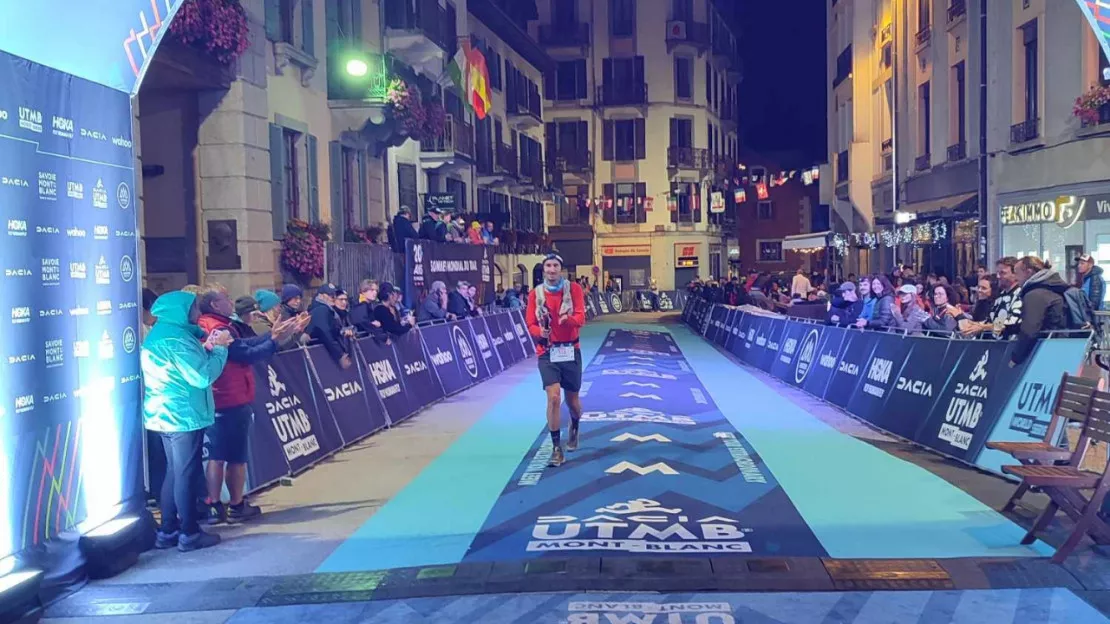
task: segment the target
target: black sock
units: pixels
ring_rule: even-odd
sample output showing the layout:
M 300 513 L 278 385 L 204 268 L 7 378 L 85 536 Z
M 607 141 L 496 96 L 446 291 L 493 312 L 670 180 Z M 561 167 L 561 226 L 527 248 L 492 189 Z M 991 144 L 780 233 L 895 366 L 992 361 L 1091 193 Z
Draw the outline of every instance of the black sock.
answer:
M 579 429 L 580 419 L 580 418 L 575 417 L 572 415 L 570 427 L 572 429 L 577 431 Z
M 553 446 L 557 448 L 561 446 L 561 429 L 549 430 Z

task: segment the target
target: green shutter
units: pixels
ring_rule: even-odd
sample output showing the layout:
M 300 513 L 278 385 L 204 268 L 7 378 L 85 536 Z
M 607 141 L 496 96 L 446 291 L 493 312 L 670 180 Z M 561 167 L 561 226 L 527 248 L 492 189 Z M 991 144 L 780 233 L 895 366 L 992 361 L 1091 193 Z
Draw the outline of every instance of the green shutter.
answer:
M 282 21 L 281 12 L 281 0 L 265 0 L 264 8 L 265 28 L 266 35 L 269 40 L 277 42 L 281 40 Z
M 361 45 L 362 39 L 362 29 L 363 23 L 361 1 L 350 2 L 352 14 L 352 32 L 350 35 L 351 40 L 357 42 Z
M 307 135 L 306 146 L 307 158 L 308 199 L 310 220 L 313 224 L 320 222 L 319 185 L 318 140 L 316 136 L 312 135 Z
M 302 37 L 301 46 L 302 50 L 312 57 L 316 57 L 315 50 L 315 43 L 314 39 L 315 35 L 314 28 L 314 4 L 312 0 L 301 0 L 302 12 Z
M 284 152 L 283 131 L 282 127 L 271 123 L 269 127 L 270 159 L 271 187 L 271 202 L 273 233 L 274 240 L 279 240 L 284 237 L 287 219 L 285 202 L 284 177 Z
M 338 141 L 331 141 L 329 145 L 329 161 L 331 192 L 331 205 L 330 205 L 333 240 L 340 241 L 345 240 L 346 232 L 345 213 L 343 203 L 343 176 L 342 147 Z
M 368 204 L 367 164 L 368 152 L 362 151 L 358 153 L 359 190 L 360 202 L 360 224 L 363 228 L 369 225 Z

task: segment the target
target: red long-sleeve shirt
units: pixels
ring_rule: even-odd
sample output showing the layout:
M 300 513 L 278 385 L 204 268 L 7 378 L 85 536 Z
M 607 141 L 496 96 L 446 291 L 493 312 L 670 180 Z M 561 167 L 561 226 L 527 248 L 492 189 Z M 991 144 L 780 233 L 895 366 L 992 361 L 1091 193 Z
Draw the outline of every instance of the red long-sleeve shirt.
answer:
M 580 285 L 571 281 L 570 290 L 572 301 L 572 312 L 564 323 L 559 321 L 559 312 L 562 302 L 563 293 L 562 289 L 553 293 L 549 291 L 545 292 L 545 304 L 551 319 L 551 331 L 549 335 L 549 341 L 553 343 L 566 343 L 573 342 L 576 349 L 580 347 L 579 342 L 579 330 L 586 323 L 585 312 L 584 294 Z M 546 352 L 546 347 L 537 340 L 543 337 L 543 329 L 537 316 L 536 299 L 536 289 L 529 293 L 525 317 L 529 332 L 536 341 L 536 352 L 539 356 Z M 545 288 L 542 284 L 536 288 Z

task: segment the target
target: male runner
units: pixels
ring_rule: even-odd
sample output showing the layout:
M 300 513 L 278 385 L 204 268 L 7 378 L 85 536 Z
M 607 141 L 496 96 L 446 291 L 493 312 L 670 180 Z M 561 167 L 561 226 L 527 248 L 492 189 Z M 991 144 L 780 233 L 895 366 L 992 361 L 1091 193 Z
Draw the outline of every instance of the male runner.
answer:
M 562 258 L 554 253 L 546 255 L 543 264 L 544 283 L 532 290 L 528 298 L 526 313 L 526 322 L 535 342 L 540 374 L 547 397 L 547 423 L 553 446 L 553 451 L 549 465 L 555 467 L 563 463 L 564 455 L 560 437 L 560 388 L 564 392 L 566 401 L 571 413 L 571 421 L 567 450 L 574 451 L 578 448 L 579 422 L 583 411 L 579 396 L 582 380 L 582 358 L 579 341 L 579 330 L 585 323 L 584 295 L 581 286 L 564 278 L 562 274 Z

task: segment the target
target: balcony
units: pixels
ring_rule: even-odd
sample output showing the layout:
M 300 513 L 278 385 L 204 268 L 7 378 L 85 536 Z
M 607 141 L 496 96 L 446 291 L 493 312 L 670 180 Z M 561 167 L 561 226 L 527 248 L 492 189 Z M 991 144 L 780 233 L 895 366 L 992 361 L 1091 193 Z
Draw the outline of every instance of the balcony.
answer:
M 838 184 L 841 183 L 848 182 L 850 178 L 849 163 L 849 154 L 848 149 L 837 153 L 836 166 L 836 180 Z
M 729 68 L 726 73 L 726 79 L 730 85 L 738 85 L 743 81 L 744 75 L 744 70 L 742 60 L 738 57 Z
M 448 115 L 443 134 L 438 137 L 421 140 L 421 164 L 426 169 L 438 169 L 445 166 L 468 167 L 475 157 L 475 151 L 474 130 L 471 124 Z
M 576 148 L 559 149 L 554 160 L 554 167 L 561 172 L 569 174 L 583 180 L 591 178 L 593 173 L 593 156 L 591 151 L 587 149 L 580 149 Z
M 448 23 L 447 11 L 435 0 L 384 0 L 386 25 L 384 51 L 412 67 L 418 72 L 437 77 L 442 71 L 443 63 L 447 53 L 448 41 L 453 25 Z
M 590 46 L 590 25 L 586 23 L 570 23 L 566 24 L 540 24 L 539 29 L 539 43 L 543 46 L 549 48 L 586 47 Z
M 505 144 L 501 144 L 496 147 L 496 157 L 494 163 L 494 172 L 499 173 L 514 179 L 519 177 L 519 160 L 517 154 L 517 150 L 511 145 Z
M 1098 114 L 1097 119 L 1090 121 L 1082 121 L 1082 128 L 1093 128 L 1105 125 L 1110 123 L 1110 103 L 1101 105 L 1098 109 Z
M 538 86 L 530 81 L 521 80 L 515 83 L 512 88 L 506 90 L 506 100 L 507 120 L 514 127 L 519 130 L 531 129 L 543 125 L 541 99 Z
M 931 153 L 926 153 L 915 157 L 914 166 L 915 171 L 924 171 L 929 169 L 931 165 Z
M 738 117 L 735 105 L 726 101 L 719 112 L 718 116 L 723 128 L 723 131 L 727 133 L 736 132 L 738 128 Z
M 1011 135 L 1011 143 L 1018 144 L 1029 142 L 1039 137 L 1039 117 L 1012 125 L 1010 129 Z
M 957 162 L 963 160 L 967 157 L 966 150 L 966 141 L 961 141 L 953 145 L 952 145 L 947 148 L 947 162 Z
M 648 104 L 648 84 L 642 84 L 628 85 L 624 84 L 600 85 L 596 88 L 596 103 L 597 107 L 644 106 Z
M 723 29 L 714 33 L 712 44 L 712 50 L 714 63 L 720 68 L 725 69 L 729 68 L 738 56 L 736 45 L 734 39 L 730 36 Z
M 947 24 L 952 25 L 954 24 L 962 18 L 966 16 L 967 9 L 966 4 L 966 0 L 951 0 L 947 12 Z
M 713 157 L 709 150 L 702 148 L 696 148 L 672 145 L 668 149 L 668 168 L 675 170 L 695 170 L 699 172 L 707 172 L 713 168 Z
M 700 56 L 710 45 L 710 30 L 708 24 L 687 20 L 673 20 L 667 22 L 665 37 L 668 53 L 680 48 L 694 52 Z
M 920 27 L 919 31 L 915 34 L 915 43 L 918 48 L 922 48 L 930 43 L 932 35 L 931 30 L 931 26 L 926 24 Z
M 530 160 L 521 160 L 519 173 L 520 185 L 523 190 L 539 191 L 547 188 L 547 177 L 545 173 L 543 159 L 535 158 Z

